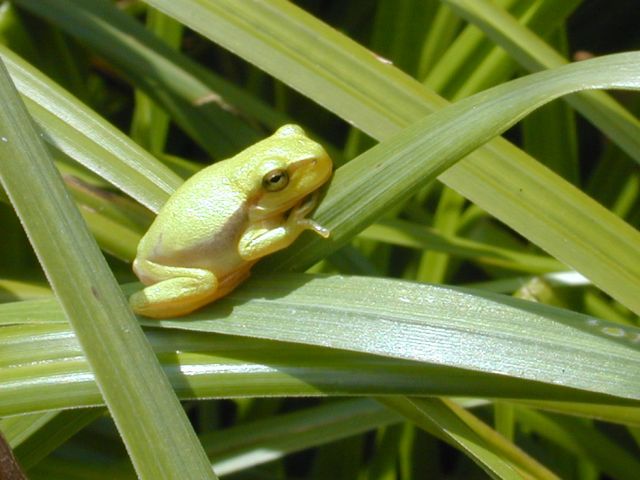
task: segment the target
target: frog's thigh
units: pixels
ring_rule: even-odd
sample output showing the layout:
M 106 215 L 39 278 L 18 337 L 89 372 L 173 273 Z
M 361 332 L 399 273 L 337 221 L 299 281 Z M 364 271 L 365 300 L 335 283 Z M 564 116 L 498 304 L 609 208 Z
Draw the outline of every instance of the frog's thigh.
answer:
M 144 260 L 138 263 L 137 268 L 143 271 L 145 275 L 159 280 L 158 282 L 145 288 L 141 291 L 135 293 L 129 298 L 129 302 L 135 313 L 154 318 L 163 318 L 184 315 L 210 302 L 218 296 L 217 292 L 219 283 L 214 274 L 208 270 L 193 268 L 165 266 Z

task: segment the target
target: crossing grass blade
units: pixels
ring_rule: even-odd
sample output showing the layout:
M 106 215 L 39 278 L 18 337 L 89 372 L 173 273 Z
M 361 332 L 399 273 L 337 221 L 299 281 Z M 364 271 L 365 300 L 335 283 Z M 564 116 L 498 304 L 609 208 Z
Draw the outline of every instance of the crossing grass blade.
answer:
M 172 348 L 186 352 L 177 363 L 184 366 L 175 374 L 190 372 L 186 378 L 201 376 L 204 396 L 207 376 L 221 370 L 217 367 L 205 368 L 206 362 L 217 364 L 236 351 L 241 361 L 252 361 L 259 367 L 235 368 L 228 377 L 228 388 L 219 374 L 217 378 L 220 396 L 232 395 L 248 376 L 252 379 L 240 392 L 276 392 L 274 379 L 284 375 L 281 394 L 289 387 L 287 371 L 314 380 L 299 392 L 335 391 L 331 384 L 348 385 L 358 379 L 344 392 L 355 393 L 362 388 L 369 393 L 394 385 L 406 395 L 414 388 L 424 395 L 484 395 L 490 397 L 552 399 L 576 402 L 591 401 L 623 404 L 640 400 L 640 353 L 633 343 L 640 331 L 580 314 L 502 295 L 387 279 L 293 274 L 280 275 L 256 276 L 234 293 L 186 319 L 143 322 L 148 326 L 181 331 L 181 335 L 150 330 L 153 345 L 164 345 L 167 360 L 176 361 Z M 77 356 L 74 340 L 69 337 L 61 309 L 50 299 L 0 305 L 0 325 L 16 324 L 15 330 L 5 330 L 4 349 L 6 380 L 16 388 L 0 388 L 4 408 L 17 408 L 20 402 L 32 403 L 31 394 L 41 387 L 29 381 L 30 374 L 47 376 L 66 371 L 70 376 L 66 388 L 75 383 L 79 393 L 93 381 L 83 376 L 84 367 L 76 362 L 56 364 L 60 359 Z M 313 368 L 341 365 L 344 376 L 328 372 L 314 376 Z M 243 344 L 241 339 L 208 337 L 204 333 L 246 337 Z M 51 373 L 36 366 L 51 360 Z M 418 381 L 413 368 L 425 369 Z M 212 352 L 226 352 L 221 361 Z M 25 365 L 24 369 L 11 369 L 9 365 Z M 255 339 L 282 342 L 264 344 Z M 384 368 L 379 365 L 385 357 L 389 363 Z M 258 365 L 273 365 L 266 371 Z
M 103 257 L 64 187 L 62 180 L 10 78 L 6 67 L 0 61 L 0 97 L 4 106 L 0 113 L 0 180 L 20 218 L 35 251 L 86 355 L 102 395 L 120 431 L 140 478 L 158 478 L 164 475 L 187 478 L 216 478 L 179 402 L 115 281 Z M 162 416 L 164 422 L 157 422 L 158 415 Z

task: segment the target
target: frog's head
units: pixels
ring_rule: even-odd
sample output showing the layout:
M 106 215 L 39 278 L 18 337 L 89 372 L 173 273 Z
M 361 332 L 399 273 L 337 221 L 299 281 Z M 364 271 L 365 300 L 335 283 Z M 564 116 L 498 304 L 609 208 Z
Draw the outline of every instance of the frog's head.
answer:
M 253 157 L 254 166 L 252 172 L 256 186 L 256 193 L 253 204 L 252 214 L 266 217 L 284 212 L 292 208 L 304 198 L 320 188 L 330 178 L 332 171 L 332 162 L 325 150 L 321 145 L 308 138 L 302 128 L 296 125 L 285 125 L 277 130 L 273 135 L 255 146 L 261 146 L 258 155 Z

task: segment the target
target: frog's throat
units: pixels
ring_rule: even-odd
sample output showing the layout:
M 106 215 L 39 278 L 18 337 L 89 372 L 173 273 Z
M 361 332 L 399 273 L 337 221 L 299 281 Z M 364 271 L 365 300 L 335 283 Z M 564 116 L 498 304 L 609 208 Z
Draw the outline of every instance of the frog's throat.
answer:
M 268 208 L 258 205 L 252 205 L 249 209 L 249 219 L 252 221 L 258 221 L 270 218 L 271 217 L 282 215 L 301 205 L 306 202 L 312 202 L 308 209 L 310 211 L 318 204 L 318 192 L 315 191 L 308 194 L 302 195 L 298 197 L 295 197 L 275 209 L 270 207 Z

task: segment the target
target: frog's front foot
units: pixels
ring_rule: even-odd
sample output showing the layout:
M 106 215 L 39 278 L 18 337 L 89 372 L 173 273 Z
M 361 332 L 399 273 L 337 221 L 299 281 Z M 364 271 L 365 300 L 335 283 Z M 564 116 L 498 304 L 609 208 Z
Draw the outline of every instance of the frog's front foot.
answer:
M 307 229 L 312 230 L 324 238 L 328 238 L 330 234 L 329 230 L 311 219 L 305 218 L 317 205 L 319 200 L 319 196 L 318 192 L 315 192 L 305 198 L 291 210 L 287 221 L 292 225 L 294 225 L 303 230 Z

